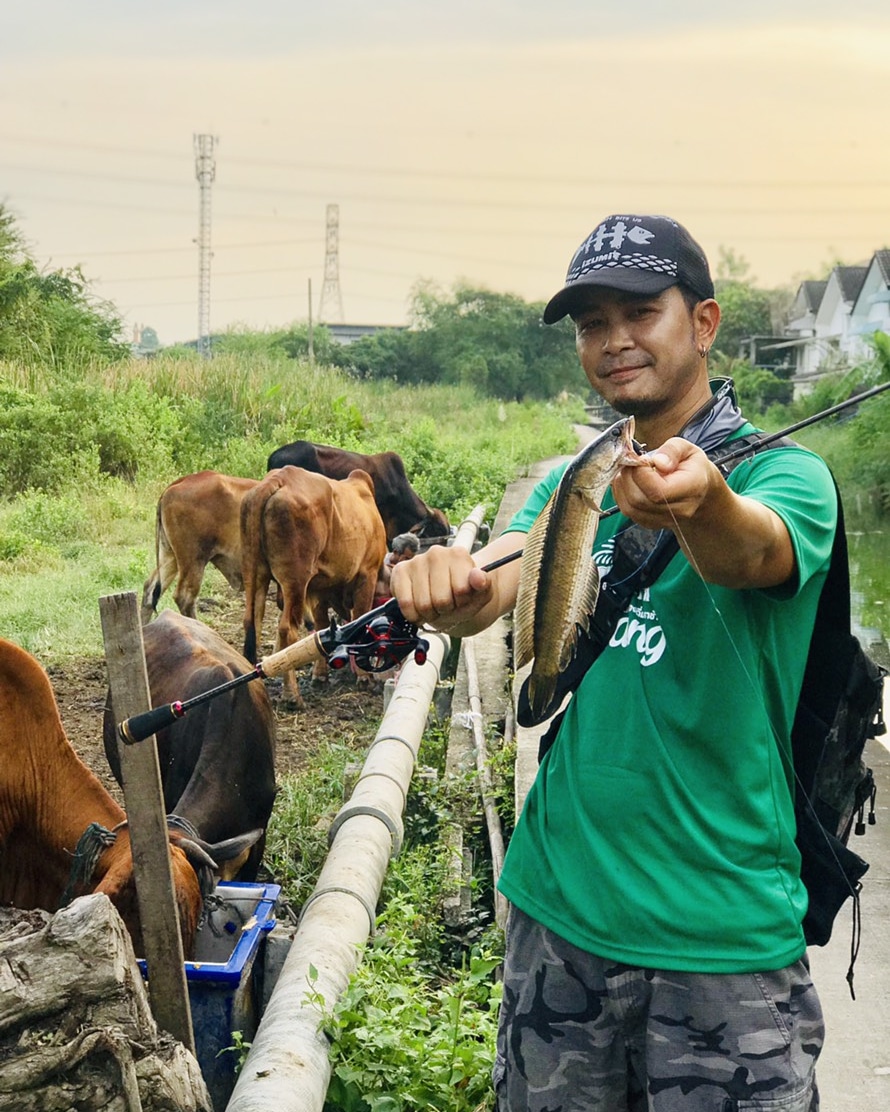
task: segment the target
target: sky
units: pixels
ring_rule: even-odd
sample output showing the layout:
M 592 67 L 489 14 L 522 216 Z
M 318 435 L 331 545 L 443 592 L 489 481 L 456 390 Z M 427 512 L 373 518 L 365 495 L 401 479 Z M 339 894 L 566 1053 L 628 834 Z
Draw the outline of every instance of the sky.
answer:
M 559 289 L 573 251 L 602 218 L 612 213 L 653 212 L 674 216 L 701 242 L 717 272 L 725 251 L 748 264 L 748 278 L 763 287 L 796 287 L 803 278 L 824 276 L 832 263 L 863 264 L 890 241 L 890 7 L 885 0 L 749 0 L 745 3 L 645 0 L 447 0 L 327 0 L 309 6 L 305 0 L 33 0 L 5 13 L 0 48 L 0 202 L 14 213 L 35 260 L 50 269 L 80 265 L 95 294 L 116 306 L 128 331 L 151 325 L 164 345 L 198 335 L 199 187 L 195 172 L 195 136 L 213 136 L 215 175 L 210 191 L 210 329 L 276 329 L 309 317 L 325 319 L 358 324 L 405 324 L 419 282 L 447 295 L 460 282 L 543 302 Z M 337 298 L 325 292 L 327 206 L 338 211 Z

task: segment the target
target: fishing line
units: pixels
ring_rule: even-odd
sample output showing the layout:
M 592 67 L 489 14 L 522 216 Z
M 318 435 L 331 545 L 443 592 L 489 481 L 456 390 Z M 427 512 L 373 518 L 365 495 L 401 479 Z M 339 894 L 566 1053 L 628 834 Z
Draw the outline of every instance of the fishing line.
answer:
M 693 569 L 699 577 L 711 604 L 713 612 L 717 615 L 724 630 L 729 644 L 737 659 L 743 673 L 766 715 L 767 721 L 773 733 L 777 751 L 781 758 L 780 734 L 775 724 L 765 697 L 762 686 L 757 684 L 746 665 L 733 635 L 707 581 L 704 577 L 681 526 L 666 497 L 662 495 L 662 500 L 675 526 L 674 531 L 684 545 L 684 553 Z M 813 804 L 794 765 L 793 756 L 789 753 L 789 764 L 793 777 L 810 813 L 817 821 L 816 825 L 822 834 L 824 841 L 840 875 L 844 880 L 851 895 L 854 899 L 854 944 L 857 952 L 859 947 L 855 942 L 858 911 L 858 892 L 850 883 L 834 848 L 819 820 Z M 778 813 L 776 816 L 778 826 Z
M 684 553 L 693 569 L 700 579 L 712 607 L 713 612 L 717 615 L 723 627 L 730 645 L 737 658 L 742 670 L 752 689 L 760 694 L 763 708 L 766 712 L 769 723 L 777 742 L 780 736 L 770 717 L 769 710 L 763 697 L 762 692 L 755 682 L 748 669 L 722 612 L 711 590 L 711 586 L 705 578 L 679 522 L 666 497 L 662 495 L 662 500 L 674 524 L 674 531 L 684 546 Z

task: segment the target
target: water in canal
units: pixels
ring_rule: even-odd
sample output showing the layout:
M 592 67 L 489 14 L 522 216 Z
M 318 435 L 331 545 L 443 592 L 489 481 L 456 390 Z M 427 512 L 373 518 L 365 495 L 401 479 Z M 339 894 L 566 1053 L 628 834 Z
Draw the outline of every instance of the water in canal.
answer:
M 890 516 L 879 517 L 869 509 L 857 508 L 854 501 L 845 499 L 845 509 L 851 576 L 852 606 L 854 630 L 866 650 L 878 662 L 890 668 Z

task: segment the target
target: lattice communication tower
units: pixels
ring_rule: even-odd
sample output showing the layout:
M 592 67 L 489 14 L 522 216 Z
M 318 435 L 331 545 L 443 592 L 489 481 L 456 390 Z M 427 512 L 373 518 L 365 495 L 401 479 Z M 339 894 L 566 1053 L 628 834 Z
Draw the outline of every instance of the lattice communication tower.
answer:
M 328 204 L 326 208 L 326 246 L 324 280 L 320 301 L 319 316 L 320 323 L 343 323 L 344 319 L 342 296 L 339 281 L 339 204 Z
M 211 353 L 210 334 L 210 282 L 212 253 L 211 248 L 211 187 L 215 178 L 216 166 L 214 156 L 214 148 L 219 139 L 209 134 L 194 134 L 195 170 L 199 186 L 199 232 L 197 240 L 199 256 L 198 277 L 198 352 L 208 359 Z

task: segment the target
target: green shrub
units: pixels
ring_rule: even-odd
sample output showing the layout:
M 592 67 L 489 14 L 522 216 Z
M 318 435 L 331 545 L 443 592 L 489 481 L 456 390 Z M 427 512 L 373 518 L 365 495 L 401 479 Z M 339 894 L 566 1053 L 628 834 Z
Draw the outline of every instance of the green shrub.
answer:
M 85 539 L 89 535 L 91 524 L 82 502 L 73 495 L 51 496 L 44 492 L 37 491 L 18 496 L 8 517 L 9 526 L 13 532 L 17 532 L 39 542 L 61 548 L 68 542 Z
M 36 543 L 25 533 L 13 528 L 0 531 L 0 561 L 9 562 L 17 559 L 30 549 Z

